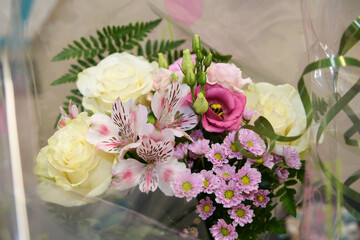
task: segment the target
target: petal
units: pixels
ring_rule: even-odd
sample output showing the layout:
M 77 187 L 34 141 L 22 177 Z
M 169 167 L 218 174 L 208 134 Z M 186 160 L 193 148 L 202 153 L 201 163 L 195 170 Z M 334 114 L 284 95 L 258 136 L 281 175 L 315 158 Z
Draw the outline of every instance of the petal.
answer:
M 148 116 L 148 111 L 146 107 L 142 105 L 139 104 L 137 107 L 136 113 L 135 116 L 136 116 L 134 120 L 134 130 L 136 135 L 139 136 L 141 133 L 141 129 L 146 125 Z
M 150 162 L 162 162 L 166 161 L 172 157 L 174 150 L 174 142 L 172 141 L 161 141 L 157 142 L 152 139 L 148 137 L 144 137 L 142 140 L 141 144 L 136 150 L 138 155 L 144 160 Z
M 113 176 L 113 180 L 112 185 L 118 190 L 123 190 L 131 188 L 137 185 L 141 176 L 144 171 L 145 165 L 134 159 L 128 158 L 130 159 L 122 159 L 117 163 L 113 166 L 112 174 Z
M 131 143 L 129 141 L 120 139 L 114 136 L 111 137 L 105 138 L 96 144 L 96 148 L 101 150 L 105 152 L 112 153 L 124 153 L 130 148 L 123 149 Z
M 164 95 L 159 93 L 160 92 L 156 92 L 153 97 L 151 103 L 151 108 L 156 118 L 159 119 L 161 117 L 163 109 L 164 109 L 165 100 L 165 96 Z
M 139 180 L 139 188 L 141 192 L 143 192 L 147 193 L 150 191 L 154 192 L 157 188 L 159 183 L 159 179 L 155 169 L 146 168 Z
M 135 133 L 131 123 L 130 108 L 133 107 L 129 104 L 133 103 L 134 105 L 134 102 L 129 102 L 131 103 L 126 105 L 126 109 L 120 98 L 117 99 L 116 99 L 112 106 L 111 114 L 111 118 L 114 123 L 118 128 L 118 132 L 125 136 L 124 137 L 124 138 L 129 139 L 136 140 L 137 136 Z
M 183 107 L 179 107 L 178 111 L 176 112 L 174 121 L 170 126 L 170 127 L 186 131 L 193 129 L 198 123 L 199 122 L 199 118 L 197 114 L 195 114 L 195 113 L 190 106 L 181 106 Z
M 108 138 L 114 137 L 117 139 L 118 134 L 118 130 L 117 127 L 106 114 L 94 114 L 90 119 L 91 124 L 85 136 L 86 140 L 90 143 L 96 146 L 97 144 L 105 139 L 110 139 Z
M 159 187 L 163 193 L 167 196 L 172 196 L 173 194 L 170 184 L 173 178 L 173 176 L 180 172 L 185 172 L 187 168 L 186 167 L 184 163 L 179 162 L 175 159 L 172 159 L 162 164 L 158 164 L 157 163 L 156 168 L 159 178 Z
M 72 104 L 72 102 L 70 99 L 69 104 L 69 114 L 72 119 L 75 119 L 78 115 L 78 109 L 76 105 Z

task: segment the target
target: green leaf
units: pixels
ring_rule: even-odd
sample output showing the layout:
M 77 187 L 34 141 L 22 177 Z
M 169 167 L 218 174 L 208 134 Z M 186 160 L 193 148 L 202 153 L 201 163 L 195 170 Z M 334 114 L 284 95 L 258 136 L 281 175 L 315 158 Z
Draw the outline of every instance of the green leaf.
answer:
M 288 186 L 292 186 L 297 184 L 298 182 L 295 180 L 289 180 L 285 182 L 285 185 Z
M 286 189 L 284 186 L 283 188 L 279 189 L 275 195 L 277 197 L 281 196 L 284 192 L 285 194 Z
M 297 172 L 296 176 L 299 181 L 303 184 L 304 184 L 305 174 L 305 160 L 302 160 L 301 163 L 302 163 L 301 167 Z
M 51 83 L 51 85 L 57 85 L 71 82 L 75 82 L 77 79 L 77 75 L 71 74 L 72 73 L 67 73 Z
M 77 89 L 72 89 L 71 92 L 75 95 L 81 97 L 83 96 L 79 90 Z
M 81 104 L 82 103 L 81 99 L 78 98 L 74 96 L 66 96 L 66 98 L 77 104 Z
M 296 192 L 294 189 L 288 188 L 287 188 L 285 193 L 280 199 L 280 200 L 287 211 L 294 217 L 296 217 L 296 208 L 295 199 L 294 197 Z
M 151 57 L 151 43 L 149 39 L 146 43 L 146 49 L 145 47 L 146 54 L 148 58 Z
M 267 223 L 266 229 L 270 232 L 277 234 L 286 234 L 285 221 L 283 220 L 278 220 L 275 218 L 271 218 Z

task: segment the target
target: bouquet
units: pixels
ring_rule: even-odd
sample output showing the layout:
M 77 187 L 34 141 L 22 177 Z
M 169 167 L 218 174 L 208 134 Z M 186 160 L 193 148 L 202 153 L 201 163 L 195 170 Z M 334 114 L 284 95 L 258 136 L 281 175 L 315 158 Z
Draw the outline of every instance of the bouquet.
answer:
M 306 150 L 308 142 L 307 134 L 302 135 L 307 119 L 298 91 L 289 84 L 276 86 L 266 83 L 253 83 L 250 78 L 243 78 L 240 70 L 235 64 L 220 62 L 227 58 L 212 50 L 205 50 L 196 34 L 193 39 L 192 50 L 172 53 L 183 41 L 161 42 L 159 47 L 157 40 L 152 52 L 150 40 L 146 45 L 147 60 L 139 42 L 159 21 L 133 25 L 125 27 L 104 28 L 103 33 L 98 32 L 98 39 L 90 36 L 90 41 L 84 38 L 65 49 L 53 59 L 60 60 L 84 56 L 85 60 L 77 60 L 81 67 L 73 65 L 69 73 L 57 80 L 55 84 L 76 81 L 77 89 L 72 91 L 75 96 L 68 97 L 69 102 L 60 106 L 61 115 L 56 125 L 57 130 L 38 155 L 35 173 L 40 177 L 39 194 L 43 200 L 65 206 L 78 206 L 95 201 L 96 197 L 105 197 L 111 193 L 123 193 L 135 187 L 145 194 L 160 189 L 165 196 L 173 196 L 191 201 L 197 201 L 196 212 L 205 223 L 210 234 L 215 239 L 257 239 L 258 235 L 266 232 L 285 233 L 284 221 L 273 215 L 274 207 L 282 205 L 291 215 L 296 216 L 295 185 L 304 180 L 304 163 L 299 156 Z M 184 237 L 200 237 L 197 228 L 191 224 L 180 233 Z M 268 132 L 284 136 L 297 136 L 291 142 L 269 137 Z M 138 57 L 130 51 L 137 46 Z M 100 62 L 92 60 L 97 55 Z M 156 57 L 155 49 L 160 51 Z

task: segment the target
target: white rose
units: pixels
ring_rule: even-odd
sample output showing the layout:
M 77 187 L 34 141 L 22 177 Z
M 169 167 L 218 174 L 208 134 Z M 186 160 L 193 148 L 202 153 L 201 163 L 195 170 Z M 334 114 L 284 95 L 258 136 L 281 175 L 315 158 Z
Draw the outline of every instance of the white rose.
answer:
M 149 63 L 144 57 L 131 55 L 131 54 L 124 52 L 122 53 L 115 53 L 105 58 L 96 66 L 86 69 L 78 75 L 77 86 L 83 96 L 83 104 L 85 108 L 95 113 L 103 113 L 110 112 L 112 104 L 119 96 L 123 102 L 127 102 L 131 98 L 135 99 L 142 95 L 147 94 L 151 89 L 153 85 L 153 80 L 152 75 L 157 67 L 157 63 Z
M 43 200 L 66 206 L 78 206 L 94 200 L 90 198 L 98 196 L 106 191 L 111 183 L 112 175 L 112 166 L 117 156 L 98 150 L 94 146 L 85 140 L 85 134 L 90 123 L 90 119 L 86 113 L 82 113 L 75 119 L 70 121 L 68 125 L 58 130 L 53 136 L 48 139 L 48 146 L 42 148 L 37 157 L 37 164 L 35 168 L 35 174 L 43 179 L 39 186 L 39 195 Z
M 257 112 L 268 120 L 272 125 L 277 134 L 285 136 L 295 136 L 300 134 L 306 128 L 306 115 L 298 91 L 291 85 L 287 84 L 275 86 L 268 83 L 258 83 L 254 84 L 250 84 L 248 89 L 245 93 L 247 100 L 246 107 Z M 300 153 L 307 149 L 308 143 L 308 134 L 304 134 L 302 137 L 295 141 L 289 142 L 277 142 L 274 152 L 281 155 L 283 155 L 283 145 L 292 146 Z

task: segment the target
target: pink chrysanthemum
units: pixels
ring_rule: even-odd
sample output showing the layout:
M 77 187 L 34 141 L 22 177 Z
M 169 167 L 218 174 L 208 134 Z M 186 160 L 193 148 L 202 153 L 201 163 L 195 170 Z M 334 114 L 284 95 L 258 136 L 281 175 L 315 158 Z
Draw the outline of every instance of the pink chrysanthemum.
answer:
M 230 216 L 230 218 L 234 219 L 233 223 L 236 227 L 236 225 L 240 225 L 242 228 L 245 224 L 250 223 L 254 220 L 253 219 L 254 215 L 253 210 L 250 209 L 250 206 L 247 206 L 243 204 L 239 204 L 239 205 L 227 211 Z
M 288 178 L 289 174 L 289 173 L 286 169 L 278 167 L 277 169 L 276 167 L 275 173 L 276 173 L 278 177 L 278 181 L 281 183 L 282 183 Z
M 275 158 L 273 159 L 274 163 L 275 164 L 279 163 L 283 161 L 283 156 L 273 153 L 270 154 Z
M 206 139 L 200 139 L 190 144 L 188 149 L 192 152 L 197 155 L 204 155 L 208 152 L 210 148 L 209 145 L 210 141 Z
M 212 171 L 202 170 L 201 170 L 200 174 L 204 177 L 203 192 L 205 193 L 212 194 L 216 188 L 217 189 L 220 185 L 220 179 L 216 176 L 214 175 Z
M 250 164 L 245 164 L 238 172 L 236 175 L 238 182 L 239 189 L 246 193 L 249 193 L 254 190 L 257 190 L 260 182 L 261 182 L 261 173 L 257 170 L 255 168 L 251 168 Z
M 204 139 L 203 132 L 200 130 L 195 130 L 191 132 L 190 137 L 195 141 Z
M 183 229 L 183 230 L 180 234 L 180 236 L 184 238 L 191 237 L 192 237 L 193 240 L 194 236 L 196 238 L 198 237 L 199 233 L 197 228 L 193 227 L 191 227 L 187 228 Z
M 211 149 L 207 152 L 206 156 L 209 161 L 215 166 L 219 167 L 226 163 L 228 163 L 227 154 L 226 156 L 225 150 L 223 146 L 217 143 L 216 144 L 212 144 Z
M 179 173 L 180 174 L 175 175 L 172 182 L 171 183 L 171 187 L 173 191 L 175 196 L 181 198 L 186 197 L 186 200 L 189 201 L 193 198 L 197 196 L 202 190 L 203 183 L 204 181 L 204 177 L 200 174 L 192 173 L 188 168 L 187 171 Z
M 260 207 L 265 208 L 267 204 L 270 200 L 270 198 L 266 196 L 270 193 L 268 190 L 263 190 L 261 189 L 255 192 L 254 191 L 253 198 L 253 204 L 257 207 L 262 206 Z
M 300 157 L 296 149 L 292 148 L 288 146 L 284 146 L 283 148 L 284 156 L 286 164 L 290 167 L 298 170 L 301 168 L 301 164 Z
M 229 164 L 225 164 L 221 167 L 215 167 L 213 170 L 219 178 L 220 178 L 226 181 L 229 180 L 230 180 L 235 176 L 236 168 L 235 166 L 230 166 Z
M 274 161 L 274 156 L 272 155 L 264 155 L 262 158 L 258 159 L 250 159 L 250 158 L 247 160 L 251 165 L 256 163 L 264 165 L 264 166 L 269 168 L 272 169 L 275 164 L 274 165 L 273 159 Z
M 225 149 L 225 153 L 227 154 L 229 158 L 233 158 L 242 159 L 243 157 L 241 153 L 237 151 L 235 144 L 235 136 L 236 132 L 232 131 L 234 132 L 230 132 L 226 138 L 224 140 L 223 145 Z
M 227 185 L 224 181 L 219 188 L 215 190 L 215 194 L 216 196 L 215 201 L 220 204 L 223 204 L 223 207 L 228 208 L 235 206 L 241 203 L 244 199 L 244 198 L 239 190 L 235 181 L 231 180 L 230 180 Z
M 237 238 L 238 236 L 237 232 L 235 230 L 235 226 L 234 226 L 231 224 L 226 224 L 226 223 L 223 219 L 219 219 L 218 222 L 209 229 L 211 233 L 215 240 L 233 240 Z
M 198 213 L 200 218 L 203 220 L 205 220 L 210 216 L 212 215 L 216 208 L 216 207 L 213 206 L 213 203 L 208 196 L 204 199 L 202 199 L 201 198 L 199 206 L 198 204 L 196 208 L 196 213 Z
M 239 130 L 239 140 L 242 147 L 249 151 L 253 154 L 257 156 L 260 156 L 264 154 L 266 150 L 266 146 L 263 140 L 258 134 L 253 131 L 249 129 L 248 129 L 243 128 Z
M 186 142 L 184 143 L 180 143 L 175 147 L 173 156 L 178 159 L 182 159 L 186 156 L 188 152 L 188 148 L 189 144 Z
M 252 117 L 260 115 L 259 114 L 257 111 L 248 109 L 249 108 L 245 108 L 244 110 L 243 117 L 244 119 L 249 121 L 249 119 L 250 121 Z

